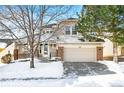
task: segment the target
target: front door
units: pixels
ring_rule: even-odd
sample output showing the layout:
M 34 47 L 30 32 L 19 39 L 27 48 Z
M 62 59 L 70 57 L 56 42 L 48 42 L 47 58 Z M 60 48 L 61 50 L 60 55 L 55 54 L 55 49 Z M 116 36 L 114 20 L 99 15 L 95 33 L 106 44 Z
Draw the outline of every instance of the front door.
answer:
M 43 52 L 42 53 L 44 57 L 49 57 L 49 47 L 47 43 L 43 44 Z

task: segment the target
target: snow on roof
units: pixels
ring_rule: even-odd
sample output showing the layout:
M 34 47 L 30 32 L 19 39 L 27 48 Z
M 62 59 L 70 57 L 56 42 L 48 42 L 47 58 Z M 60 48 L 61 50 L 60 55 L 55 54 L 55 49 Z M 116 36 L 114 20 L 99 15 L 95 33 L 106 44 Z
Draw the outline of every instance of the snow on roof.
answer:
M 41 41 L 45 41 L 54 40 L 56 39 L 53 33 L 48 33 L 41 36 Z
M 43 26 L 46 28 L 53 28 L 51 27 L 58 25 L 55 23 L 51 24 L 50 24 Z
M 55 35 L 52 33 L 47 33 L 43 35 L 42 34 L 40 41 L 40 42 L 44 42 L 55 43 L 76 43 L 74 44 L 79 43 L 99 43 L 99 44 L 103 42 L 88 42 L 80 40 L 81 37 L 77 36 L 65 35 L 58 35 L 60 36 Z M 22 41 L 24 44 L 27 43 L 27 38 L 23 38 Z M 40 36 L 35 36 L 35 40 L 37 41 L 39 37 Z
M 4 48 L 8 45 L 5 43 L 1 43 L 0 41 L 0 48 Z
M 82 41 L 80 39 L 79 41 L 77 36 L 70 36 L 64 35 L 66 36 L 63 35 L 61 36 L 59 36 L 58 44 L 59 43 L 81 43 Z
M 40 41 L 40 42 L 44 42 L 47 41 L 45 42 L 52 41 L 56 41 L 57 37 L 56 36 L 55 37 L 53 33 L 47 33 L 43 35 L 42 34 Z M 27 38 L 26 37 L 22 39 L 21 38 L 21 43 L 22 41 L 24 45 L 25 44 L 27 43 Z M 35 40 L 36 42 L 39 38 L 39 36 L 37 35 L 35 35 Z
M 4 48 L 8 46 L 13 43 L 14 39 L 0 39 L 0 48 Z

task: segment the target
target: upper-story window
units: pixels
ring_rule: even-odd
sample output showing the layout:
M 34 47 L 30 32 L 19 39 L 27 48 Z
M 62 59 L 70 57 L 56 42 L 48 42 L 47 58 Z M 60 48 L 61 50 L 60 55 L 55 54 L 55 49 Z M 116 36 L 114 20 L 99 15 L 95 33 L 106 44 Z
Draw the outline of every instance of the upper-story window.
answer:
M 65 26 L 65 34 L 68 35 L 77 35 L 77 33 L 75 29 L 75 26 Z
M 46 30 L 42 32 L 44 33 L 43 34 L 49 33 L 53 33 L 53 31 L 51 30 Z
M 66 26 L 65 29 L 65 33 L 66 35 L 70 35 L 70 32 L 71 28 L 70 30 L 71 26 Z
M 77 33 L 75 29 L 75 26 L 72 26 L 72 35 L 77 35 Z

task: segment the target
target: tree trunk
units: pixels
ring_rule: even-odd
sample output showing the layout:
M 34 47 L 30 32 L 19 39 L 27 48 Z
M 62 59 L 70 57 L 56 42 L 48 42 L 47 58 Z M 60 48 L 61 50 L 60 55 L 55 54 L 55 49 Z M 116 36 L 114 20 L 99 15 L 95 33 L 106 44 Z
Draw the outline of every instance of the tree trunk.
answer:
M 113 61 L 117 63 L 118 63 L 118 46 L 116 42 L 113 42 Z
M 30 68 L 34 68 L 34 52 L 32 47 L 31 50 L 31 55 L 30 53 L 31 57 L 30 64 Z

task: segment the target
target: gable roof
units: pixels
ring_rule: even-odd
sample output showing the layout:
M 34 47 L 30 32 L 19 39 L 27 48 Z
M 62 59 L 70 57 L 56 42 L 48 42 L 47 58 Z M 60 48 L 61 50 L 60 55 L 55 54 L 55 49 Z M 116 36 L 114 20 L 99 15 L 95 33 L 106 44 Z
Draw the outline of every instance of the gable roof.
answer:
M 14 39 L 0 39 L 1 44 L 2 43 L 6 43 L 7 44 L 6 48 L 7 47 L 14 42 Z
M 49 24 L 44 26 L 44 28 L 53 28 L 51 27 L 58 25 L 55 23 L 51 24 Z

